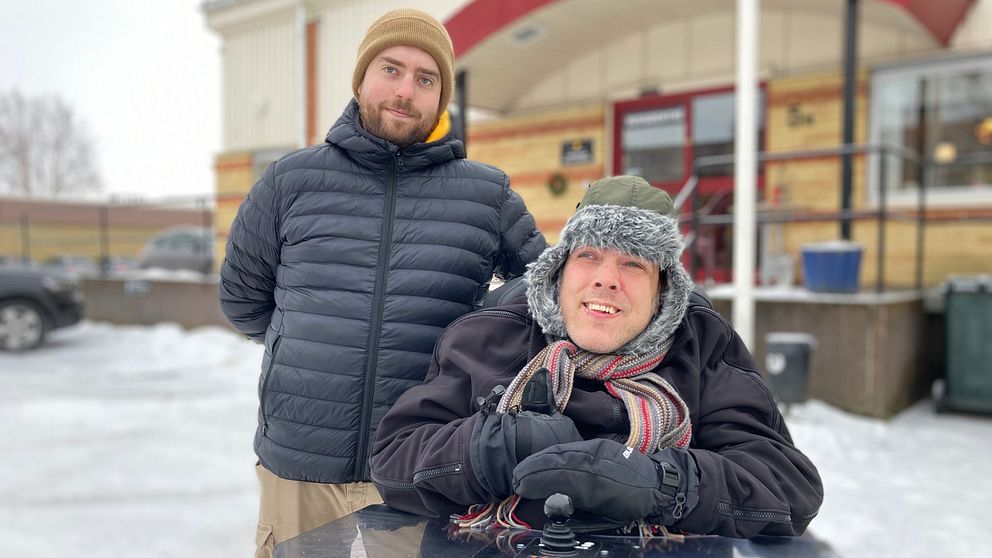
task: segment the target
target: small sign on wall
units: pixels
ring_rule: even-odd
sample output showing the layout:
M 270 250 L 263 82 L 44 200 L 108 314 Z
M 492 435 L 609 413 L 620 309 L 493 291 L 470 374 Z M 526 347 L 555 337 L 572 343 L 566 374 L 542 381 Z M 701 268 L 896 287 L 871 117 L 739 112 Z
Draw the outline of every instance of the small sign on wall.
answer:
M 561 160 L 561 165 L 574 165 L 591 163 L 594 161 L 593 148 L 593 139 L 581 139 L 579 140 L 568 141 L 562 143 Z
M 805 127 L 812 126 L 815 121 L 812 111 L 798 103 L 793 103 L 788 105 L 787 125 L 792 128 L 799 127 Z
M 146 296 L 150 294 L 152 289 L 152 286 L 150 282 L 146 280 L 134 280 L 132 279 L 124 281 L 123 288 L 126 295 L 133 296 Z

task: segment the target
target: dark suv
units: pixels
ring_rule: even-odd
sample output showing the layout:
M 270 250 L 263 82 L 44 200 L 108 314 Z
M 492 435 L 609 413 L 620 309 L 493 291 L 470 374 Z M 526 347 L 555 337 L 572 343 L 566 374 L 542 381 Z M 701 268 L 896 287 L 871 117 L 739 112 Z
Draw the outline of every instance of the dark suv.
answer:
M 60 273 L 37 268 L 0 266 L 0 350 L 13 351 L 29 350 L 41 344 L 46 334 L 53 329 L 73 325 L 81 320 L 83 309 L 83 296 L 78 280 Z

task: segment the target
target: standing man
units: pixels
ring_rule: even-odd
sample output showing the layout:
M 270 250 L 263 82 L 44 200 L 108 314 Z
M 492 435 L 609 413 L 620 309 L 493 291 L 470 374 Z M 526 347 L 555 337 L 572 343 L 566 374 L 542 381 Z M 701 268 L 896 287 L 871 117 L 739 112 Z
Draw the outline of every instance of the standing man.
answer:
M 403 391 L 423 381 L 437 336 L 452 320 L 472 310 L 487 292 L 490 277 L 518 277 L 547 245 L 519 196 L 510 190 L 507 176 L 497 169 L 465 159 L 464 144 L 434 131 L 452 94 L 454 52 L 443 25 L 423 12 L 405 9 L 389 12 L 372 24 L 360 45 L 353 80 L 354 98 L 327 134 L 325 143 L 293 152 L 271 165 L 251 190 L 232 225 L 219 287 L 222 310 L 237 330 L 266 344 L 259 387 L 259 425 L 255 439 L 261 495 L 257 556 L 269 556 L 275 544 L 381 500 L 369 480 L 369 451 L 379 421 Z

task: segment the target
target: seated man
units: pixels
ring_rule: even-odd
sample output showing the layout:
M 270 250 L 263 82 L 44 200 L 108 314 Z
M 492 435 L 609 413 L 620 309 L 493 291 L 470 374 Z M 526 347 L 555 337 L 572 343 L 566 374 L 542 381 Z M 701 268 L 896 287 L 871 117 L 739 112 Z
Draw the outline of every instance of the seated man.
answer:
M 636 176 L 605 178 L 592 185 L 575 214 L 566 224 L 558 244 L 545 250 L 527 271 L 527 301 L 478 311 L 453 322 L 438 340 L 426 382 L 405 392 L 379 424 L 372 456 L 372 478 L 386 503 L 399 510 L 430 516 L 462 512 L 475 503 L 470 520 L 540 527 L 542 499 L 558 491 L 570 495 L 577 510 L 619 526 L 639 522 L 692 533 L 744 537 L 760 534 L 800 535 L 816 514 L 823 497 L 817 469 L 795 446 L 750 353 L 729 324 L 712 309 L 688 303 L 693 284 L 679 261 L 683 245 L 669 196 Z

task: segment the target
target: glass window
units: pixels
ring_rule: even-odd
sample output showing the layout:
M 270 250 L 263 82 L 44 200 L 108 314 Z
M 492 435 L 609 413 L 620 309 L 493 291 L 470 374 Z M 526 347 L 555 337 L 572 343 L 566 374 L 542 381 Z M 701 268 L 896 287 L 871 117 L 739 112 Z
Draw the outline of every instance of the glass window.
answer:
M 195 250 L 196 246 L 196 238 L 191 234 L 186 233 L 176 234 L 173 240 L 172 248 L 178 251 L 187 252 L 191 252 Z
M 920 82 L 916 79 L 898 79 L 890 82 L 878 90 L 876 97 L 876 116 L 878 123 L 880 144 L 902 146 L 914 152 L 923 151 L 920 121 L 921 112 L 920 103 Z M 886 165 L 886 182 L 889 189 L 895 191 L 915 190 L 920 184 L 919 167 L 914 163 L 901 157 L 886 155 L 884 160 Z
M 641 176 L 650 182 L 666 182 L 682 180 L 684 174 L 683 150 L 686 136 L 685 111 L 682 105 L 625 113 L 622 122 L 623 173 Z
M 992 67 L 983 71 L 973 71 L 962 74 L 928 80 L 926 92 L 926 107 L 927 155 L 931 162 L 928 186 L 941 187 L 983 187 L 992 184 L 992 160 L 988 156 L 992 151 L 992 133 L 982 134 L 983 128 L 992 127 Z
M 924 177 L 918 165 L 894 154 L 888 154 L 883 158 L 873 157 L 872 183 L 877 185 L 880 160 L 885 166 L 885 187 L 895 194 L 913 194 L 924 179 L 929 191 L 948 196 L 976 191 L 992 194 L 992 56 L 949 59 L 912 66 L 895 67 L 876 71 L 872 76 L 871 136 L 873 142 L 900 147 L 921 155 L 927 173 Z M 872 188 L 873 195 L 877 195 L 877 188 Z
M 695 157 L 718 155 L 732 155 L 734 151 L 735 125 L 735 92 L 727 92 L 698 96 L 692 99 L 692 135 Z M 699 169 L 699 175 L 703 177 L 712 176 L 733 176 L 733 164 L 715 166 L 704 166 Z M 763 91 L 759 91 L 757 122 L 759 129 L 758 145 L 763 147 L 764 121 L 764 106 Z

